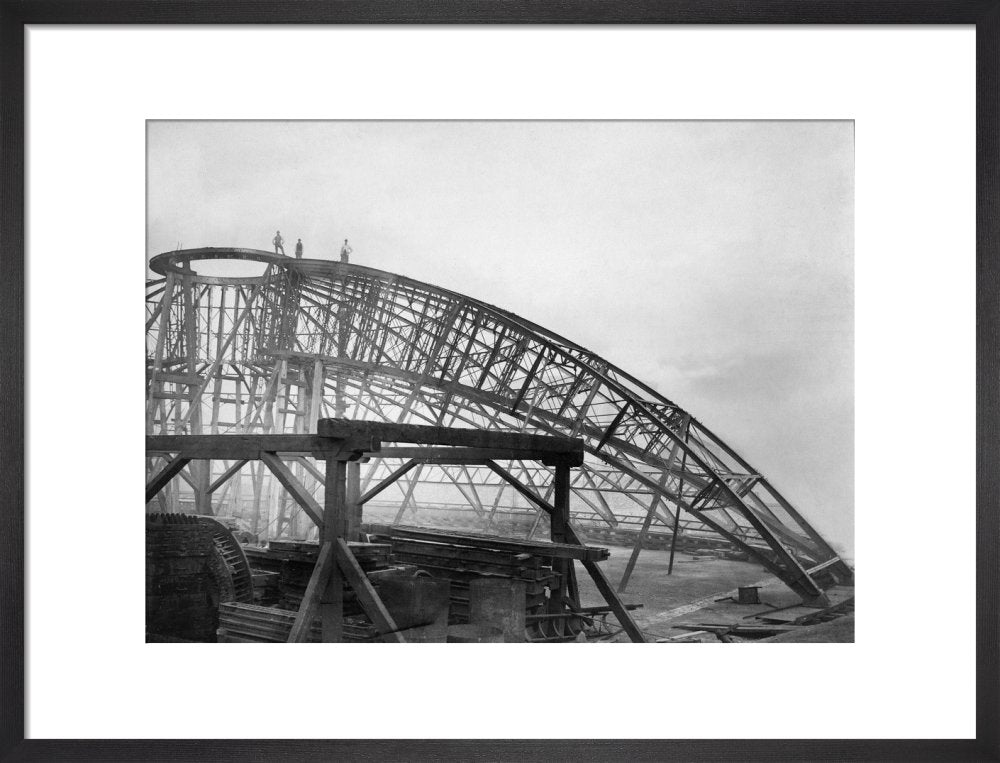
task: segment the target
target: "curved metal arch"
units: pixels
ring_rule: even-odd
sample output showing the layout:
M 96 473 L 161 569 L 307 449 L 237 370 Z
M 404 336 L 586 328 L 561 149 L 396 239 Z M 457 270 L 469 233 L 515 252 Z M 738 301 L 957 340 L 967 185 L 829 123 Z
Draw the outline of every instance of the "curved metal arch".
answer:
M 274 408 L 274 389 L 291 375 L 321 377 L 321 400 L 312 402 L 312 417 L 332 397 L 335 415 L 343 415 L 345 396 L 382 394 L 385 407 L 358 406 L 354 416 L 461 420 L 475 413 L 478 425 L 528 429 L 585 437 L 590 474 L 603 477 L 612 472 L 649 491 L 652 512 L 660 497 L 750 553 L 806 596 L 819 594 L 820 587 L 807 570 L 821 565 L 838 567 L 843 576 L 851 573 L 829 545 L 764 477 L 687 411 L 594 353 L 518 316 L 477 299 L 373 268 L 326 261 L 285 259 L 260 251 L 249 258 L 270 262 L 268 271 L 249 296 L 245 285 L 209 284 L 205 288 L 239 289 L 245 303 L 243 321 L 234 314 L 228 323 L 220 311 L 213 352 L 212 307 L 205 312 L 174 272 L 177 263 L 209 255 L 197 250 L 167 253 L 151 260 L 153 271 L 166 273 L 166 280 L 151 283 L 152 379 L 166 365 L 183 363 L 200 384 L 188 386 L 172 405 L 174 421 L 186 426 L 200 416 L 218 426 L 218 393 L 214 411 L 206 411 L 205 390 L 222 376 L 224 367 L 243 368 L 254 378 L 251 396 Z M 274 426 L 272 411 L 251 419 L 249 426 Z M 212 257 L 246 255 L 248 250 L 212 250 Z M 436 399 L 418 395 L 422 389 L 441 393 Z M 427 410 L 422 416 L 413 410 L 418 400 Z M 158 418 L 162 426 L 169 417 L 165 407 Z

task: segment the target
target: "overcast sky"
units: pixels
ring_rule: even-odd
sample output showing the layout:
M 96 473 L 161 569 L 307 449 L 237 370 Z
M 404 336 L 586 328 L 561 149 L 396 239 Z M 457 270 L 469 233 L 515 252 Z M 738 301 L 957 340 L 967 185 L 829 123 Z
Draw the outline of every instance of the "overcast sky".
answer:
M 519 314 L 595 351 L 692 412 L 769 479 L 828 538 L 853 556 L 853 123 L 833 122 L 150 122 L 148 128 L 148 257 L 177 247 L 232 246 L 269 249 L 276 229 L 281 229 L 288 255 L 301 237 L 306 257 L 337 259 L 344 237 L 353 245 L 352 262 L 392 271 L 473 296 Z

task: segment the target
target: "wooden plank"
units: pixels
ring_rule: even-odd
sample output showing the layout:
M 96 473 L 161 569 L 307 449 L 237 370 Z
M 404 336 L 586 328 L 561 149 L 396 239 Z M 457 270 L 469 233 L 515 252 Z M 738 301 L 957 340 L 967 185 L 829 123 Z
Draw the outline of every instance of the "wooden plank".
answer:
M 192 375 L 188 374 L 163 372 L 158 372 L 156 376 L 159 381 L 173 383 L 189 385 L 197 385 L 203 383 L 203 378 L 197 374 Z
M 583 453 L 583 439 L 563 437 L 448 427 L 360 421 L 341 419 L 321 419 L 318 424 L 319 435 L 349 439 L 356 437 L 369 436 L 382 442 L 390 442 L 427 445 L 444 445 L 521 450 L 543 453 Z
M 259 457 L 296 502 L 301 507 L 317 526 L 323 526 L 323 510 L 318 503 L 291 472 L 285 464 L 279 460 L 275 453 L 261 452 Z
M 334 559 L 333 548 L 331 542 L 326 542 L 321 545 L 317 560 L 302 600 L 288 639 L 288 643 L 300 643 L 305 641 L 316 615 L 320 600 L 324 593 L 328 583 Z
M 399 632 L 391 615 L 385 607 L 371 583 L 356 560 L 343 538 L 339 538 L 335 541 L 334 549 L 338 565 L 351 587 L 358 596 L 358 601 L 381 635 L 385 635 L 393 642 L 404 643 L 405 639 Z
M 449 544 L 517 553 L 526 553 L 538 556 L 551 558 L 602 561 L 610 556 L 607 548 L 588 546 L 575 542 L 560 544 L 535 541 L 528 541 L 494 536 L 463 534 L 406 527 L 373 524 L 367 526 L 370 533 L 390 539 L 395 537 Z
M 376 439 L 362 435 L 350 438 L 336 438 L 307 434 L 291 435 L 146 435 L 146 453 L 179 453 L 190 459 L 258 459 L 261 451 L 293 453 L 310 453 L 328 455 L 348 455 L 379 450 L 380 442 Z
M 178 456 L 169 461 L 146 485 L 146 501 L 147 503 L 161 491 L 170 481 L 174 477 L 179 473 L 190 460 L 189 458 Z

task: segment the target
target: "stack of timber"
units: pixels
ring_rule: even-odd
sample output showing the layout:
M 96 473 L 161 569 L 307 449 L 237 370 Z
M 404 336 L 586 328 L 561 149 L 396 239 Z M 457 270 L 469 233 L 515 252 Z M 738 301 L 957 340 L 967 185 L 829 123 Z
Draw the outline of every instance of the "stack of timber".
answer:
M 545 612 L 547 605 L 546 589 L 558 585 L 559 575 L 553 569 L 553 559 L 574 559 L 598 561 L 608 558 L 608 549 L 564 544 L 557 544 L 516 539 L 401 526 L 367 525 L 362 528 L 375 542 L 391 543 L 393 560 L 398 563 L 415 566 L 437 578 L 451 580 L 451 606 L 449 616 L 449 624 L 464 624 L 469 622 L 469 585 L 472 580 L 487 577 L 523 580 L 526 586 L 526 617 L 531 618 Z
M 233 602 L 220 604 L 218 638 L 219 643 L 287 643 L 297 613 L 285 610 Z M 350 617 L 345 619 L 343 631 L 345 641 L 372 641 L 378 638 L 377 632 L 370 622 L 361 617 Z M 321 628 L 320 619 L 315 619 L 312 624 L 305 641 L 317 643 L 321 641 Z
M 248 545 L 244 549 L 255 576 L 270 572 L 276 579 L 273 590 L 265 592 L 262 588 L 261 595 L 268 595 L 267 601 L 254 599 L 256 604 L 267 604 L 285 610 L 298 611 L 318 556 L 319 546 L 317 542 L 303 541 L 276 541 L 270 541 L 268 549 Z M 390 548 L 387 544 L 353 543 L 348 544 L 363 570 L 367 573 L 389 569 Z M 361 612 L 355 593 L 345 585 L 345 615 L 355 615 Z
M 211 569 L 216 552 L 210 529 L 193 517 L 174 514 L 147 514 L 146 519 L 146 623 L 147 641 L 180 640 L 211 642 L 216 640 L 217 610 L 219 599 L 219 587 Z

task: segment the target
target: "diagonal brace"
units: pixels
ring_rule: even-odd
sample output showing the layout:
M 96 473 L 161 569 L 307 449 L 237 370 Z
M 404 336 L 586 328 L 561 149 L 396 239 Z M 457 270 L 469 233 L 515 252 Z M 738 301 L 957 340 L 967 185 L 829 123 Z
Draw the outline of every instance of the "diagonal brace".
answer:
M 315 567 L 309 581 L 287 641 L 289 643 L 301 643 L 306 641 L 309 631 L 316 616 L 319 602 L 329 582 L 330 575 L 334 562 L 334 556 L 331 542 L 325 542 L 321 546 Z
M 146 500 L 147 504 L 153 498 L 186 466 L 190 459 L 182 456 L 176 456 L 167 463 L 146 485 Z
M 393 619 L 343 538 L 337 538 L 333 543 L 337 563 L 348 582 L 357 595 L 360 604 L 379 632 L 391 642 L 404 643 L 405 639 L 399 632 Z
M 323 525 L 323 510 L 317 502 L 282 461 L 273 453 L 265 451 L 260 451 L 260 458 L 287 491 L 318 527 Z
M 416 459 L 411 459 L 395 470 L 382 481 L 359 497 L 358 502 L 360 504 L 366 503 L 390 486 L 419 463 Z

